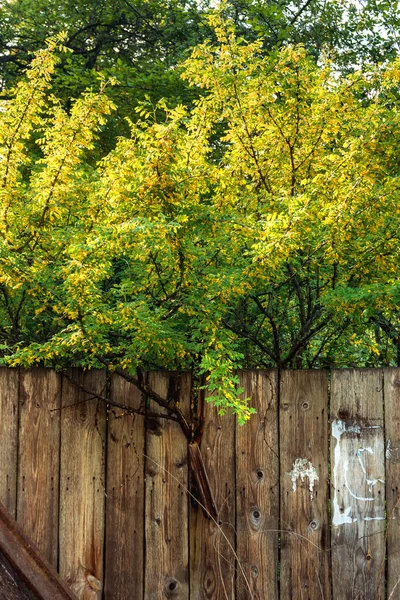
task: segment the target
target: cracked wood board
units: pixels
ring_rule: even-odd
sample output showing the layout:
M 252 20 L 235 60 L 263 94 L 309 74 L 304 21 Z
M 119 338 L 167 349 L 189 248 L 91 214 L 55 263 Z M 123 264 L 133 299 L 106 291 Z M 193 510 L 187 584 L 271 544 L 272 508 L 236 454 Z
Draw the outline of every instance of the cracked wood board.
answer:
M 387 539 L 388 570 L 387 591 L 388 598 L 392 592 L 394 598 L 400 598 L 400 471 L 400 369 L 384 369 L 385 428 L 386 432 L 386 481 Z
M 379 575 L 384 564 L 385 554 L 385 480 L 383 414 L 383 384 L 382 371 L 378 369 L 352 369 L 348 370 L 333 370 L 331 378 L 331 484 L 332 528 L 332 572 L 334 600 L 346 598 L 359 598 L 365 600 L 373 600 L 378 597 L 378 587 L 383 592 L 384 578 Z
M 278 379 L 276 371 L 242 371 L 239 375 L 244 398 L 251 398 L 250 405 L 257 411 L 244 426 L 236 425 L 236 491 L 237 513 L 237 554 L 250 586 L 254 600 L 278 600 L 277 572 L 278 562 L 279 495 L 278 417 Z M 239 569 L 237 575 L 237 600 L 247 600 L 250 595 Z
M 189 547 L 187 523 L 188 519 L 188 451 L 187 441 L 178 423 L 164 419 L 148 418 L 146 432 L 145 489 L 145 509 L 146 513 L 145 532 L 146 555 L 145 560 L 145 585 L 144 596 L 145 600 L 172 598 L 176 600 L 189 600 L 189 579 L 188 575 Z M 179 402 L 182 412 L 188 417 L 190 402 L 191 379 L 189 374 L 170 374 L 166 372 L 149 373 L 149 384 L 154 391 L 163 397 L 167 397 L 169 387 L 174 380 L 179 389 Z M 154 401 L 149 401 L 150 411 L 163 411 Z
M 41 368 L 20 371 L 20 391 L 19 395 L 20 415 L 18 481 L 18 498 L 17 515 L 18 523 L 35 544 L 43 555 L 53 566 L 57 568 L 58 556 L 59 481 L 60 431 L 61 376 L 53 370 Z
M 281 567 L 280 590 L 281 600 L 300 598 L 304 600 L 329 600 L 331 596 L 329 561 L 328 478 L 328 388 L 326 371 L 282 371 L 280 385 L 280 460 L 281 504 L 280 508 L 281 522 Z
M 204 399 L 204 428 L 201 439 L 200 448 L 218 513 L 217 524 L 206 517 L 198 504 L 193 500 L 190 505 L 190 575 L 191 597 L 196 600 L 230 600 L 235 597 L 235 557 L 232 551 L 235 546 L 235 419 L 232 414 L 219 415 L 215 407 Z
M 104 508 L 105 500 L 105 462 L 106 406 L 102 401 L 95 398 L 87 400 L 90 395 L 83 392 L 64 376 L 62 386 L 61 436 L 60 507 L 60 547 L 59 572 L 71 587 L 80 600 L 100 600 L 102 591 L 103 579 Z M 87 389 L 101 395 L 105 396 L 106 377 L 104 371 L 86 371 L 71 369 L 71 376 Z
M 125 414 L 123 410 L 110 406 L 108 414 L 107 455 L 106 533 L 105 548 L 105 597 L 109 600 L 131 600 L 133 589 L 135 593 L 135 600 L 143 600 L 144 540 L 144 451 L 145 429 L 144 416 Z M 117 375 L 113 375 L 111 383 L 111 401 L 138 409 L 146 402 L 138 388 Z
M 1 467 L 0 472 L 0 502 L 2 502 L 12 516 L 16 517 L 17 467 L 18 425 L 18 399 L 19 373 L 18 369 L 10 369 L 6 367 L 0 367 L 0 463 Z

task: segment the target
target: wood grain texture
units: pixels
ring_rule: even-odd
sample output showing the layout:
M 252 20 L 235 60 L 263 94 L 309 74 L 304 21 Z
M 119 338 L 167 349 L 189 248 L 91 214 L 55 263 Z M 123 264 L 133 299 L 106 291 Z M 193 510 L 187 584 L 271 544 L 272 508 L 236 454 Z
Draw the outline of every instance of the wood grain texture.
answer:
M 188 531 L 186 525 L 188 518 L 188 454 L 187 441 L 178 423 L 162 419 L 151 418 L 147 420 L 145 481 L 146 509 L 146 522 L 145 533 L 146 547 L 144 600 L 170 598 L 184 600 L 189 598 L 188 564 L 189 558 Z M 179 398 L 181 408 L 187 416 L 190 405 L 190 392 L 191 386 L 190 375 L 175 376 L 160 372 L 149 375 L 149 383 L 152 389 L 166 399 L 168 390 L 174 380 L 180 389 Z M 152 400 L 149 404 L 151 411 L 162 411 Z
M 400 598 L 400 368 L 384 369 L 385 430 L 386 436 L 386 503 L 387 525 L 387 555 L 388 559 L 387 578 L 387 596 L 393 593 L 393 600 Z
M 61 377 L 54 370 L 43 369 L 20 370 L 20 416 L 17 520 L 25 532 L 32 540 L 46 559 L 57 568 L 58 557 L 58 530 L 60 423 Z
M 17 474 L 17 455 L 18 433 L 18 396 L 19 374 L 18 369 L 9 369 L 1 366 L 0 371 L 0 482 L 0 501 L 7 509 L 12 516 L 16 517 Z
M 278 444 L 278 380 L 276 372 L 240 372 L 240 386 L 244 388 L 244 398 L 252 398 L 250 403 L 257 411 L 244 426 L 236 425 L 236 490 L 237 512 L 237 553 L 241 564 L 246 574 L 254 600 L 277 600 L 278 596 L 278 540 L 279 518 L 279 467 Z M 238 571 L 237 584 L 237 600 L 248 600 L 249 591 Z
M 385 559 L 385 490 L 383 416 L 383 386 L 382 371 L 378 369 L 333 370 L 331 377 L 331 412 L 332 434 L 331 444 L 332 556 L 333 599 L 338 600 L 348 598 L 371 600 L 378 598 L 379 574 Z M 380 591 L 383 592 L 383 577 Z
M 106 525 L 106 544 L 105 597 L 109 600 L 131 600 L 133 592 L 135 600 L 143 600 L 144 552 L 144 457 L 145 425 L 143 416 L 125 414 L 121 409 L 110 407 L 108 415 L 107 472 Z M 143 401 L 142 395 L 136 387 L 118 376 L 113 376 L 111 384 L 111 401 L 138 409 Z
M 230 413 L 221 417 L 212 403 L 204 401 L 204 427 L 200 447 L 218 513 L 218 525 L 204 515 L 203 511 L 196 502 L 192 501 L 190 508 L 190 572 L 191 600 L 233 600 L 235 593 L 235 553 L 235 527 L 235 419 Z
M 60 511 L 60 547 L 59 570 L 78 597 L 83 600 L 98 600 L 101 596 L 103 577 L 104 507 L 105 501 L 105 450 L 106 428 L 106 405 L 97 399 L 87 400 L 89 396 L 80 390 L 64 376 L 62 394 L 61 433 Z M 87 389 L 105 395 L 105 373 L 100 371 L 90 371 L 72 370 L 72 376 Z
M 328 391 L 326 373 L 322 371 L 283 371 L 281 375 L 280 390 L 280 470 L 281 492 L 281 560 L 280 589 L 281 599 L 328 600 L 331 596 L 331 589 L 329 573 L 330 561 L 329 552 L 328 487 Z

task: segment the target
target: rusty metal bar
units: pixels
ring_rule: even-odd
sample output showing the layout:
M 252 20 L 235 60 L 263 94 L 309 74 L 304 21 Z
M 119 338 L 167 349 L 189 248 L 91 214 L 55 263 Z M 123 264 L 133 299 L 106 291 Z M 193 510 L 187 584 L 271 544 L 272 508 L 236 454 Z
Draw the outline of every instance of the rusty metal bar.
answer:
M 18 575 L 30 591 L 34 593 L 38 600 L 78 600 L 73 593 L 51 565 L 40 554 L 38 550 L 33 543 L 29 540 L 20 527 L 0 502 L 0 551 L 5 557 Z

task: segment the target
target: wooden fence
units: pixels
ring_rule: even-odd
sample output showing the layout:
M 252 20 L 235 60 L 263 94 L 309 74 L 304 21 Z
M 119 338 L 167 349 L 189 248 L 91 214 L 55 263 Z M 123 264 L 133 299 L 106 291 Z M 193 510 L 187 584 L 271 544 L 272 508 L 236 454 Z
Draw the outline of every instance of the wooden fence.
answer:
M 238 426 L 231 414 L 220 418 L 210 403 L 204 404 L 205 424 L 201 440 L 202 452 L 219 513 L 217 522 L 207 518 L 191 494 L 187 444 L 176 422 L 124 414 L 87 395 L 66 378 L 49 369 L 17 370 L 0 369 L 0 499 L 80 598 L 94 600 L 230 599 L 285 600 L 400 599 L 400 521 L 399 498 L 400 462 L 400 369 L 313 371 L 273 371 L 241 372 L 240 379 L 257 412 L 246 426 Z M 133 386 L 115 377 L 107 389 L 105 373 L 75 371 L 72 376 L 88 389 L 130 406 L 138 407 L 143 399 Z M 189 410 L 191 384 L 190 375 L 181 375 L 180 404 L 183 411 Z M 163 395 L 168 388 L 167 374 L 151 374 L 153 388 Z

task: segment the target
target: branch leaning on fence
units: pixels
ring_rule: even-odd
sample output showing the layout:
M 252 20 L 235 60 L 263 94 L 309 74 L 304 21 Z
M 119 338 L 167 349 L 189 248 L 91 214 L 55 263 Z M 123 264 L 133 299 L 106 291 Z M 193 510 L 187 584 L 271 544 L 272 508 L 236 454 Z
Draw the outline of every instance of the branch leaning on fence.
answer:
M 67 371 L 63 371 L 63 376 L 86 395 L 88 396 L 82 400 L 69 406 L 52 409 L 52 411 L 64 410 L 73 406 L 90 401 L 94 399 L 102 401 L 107 405 L 122 410 L 123 414 L 140 415 L 146 418 L 159 419 L 164 419 L 177 422 L 180 426 L 188 442 L 190 468 L 200 500 L 199 504 L 205 507 L 205 512 L 215 520 L 218 514 L 217 508 L 198 441 L 193 438 L 192 429 L 173 397 L 169 398 L 163 398 L 152 389 L 146 380 L 147 376 L 140 373 L 137 378 L 127 373 L 118 367 L 114 373 L 135 386 L 145 397 L 155 401 L 160 407 L 166 409 L 167 413 L 156 412 L 151 410 L 146 406 L 135 408 L 111 399 L 107 396 L 95 392 L 74 379 Z M 102 360 L 103 364 L 107 365 L 107 361 Z

